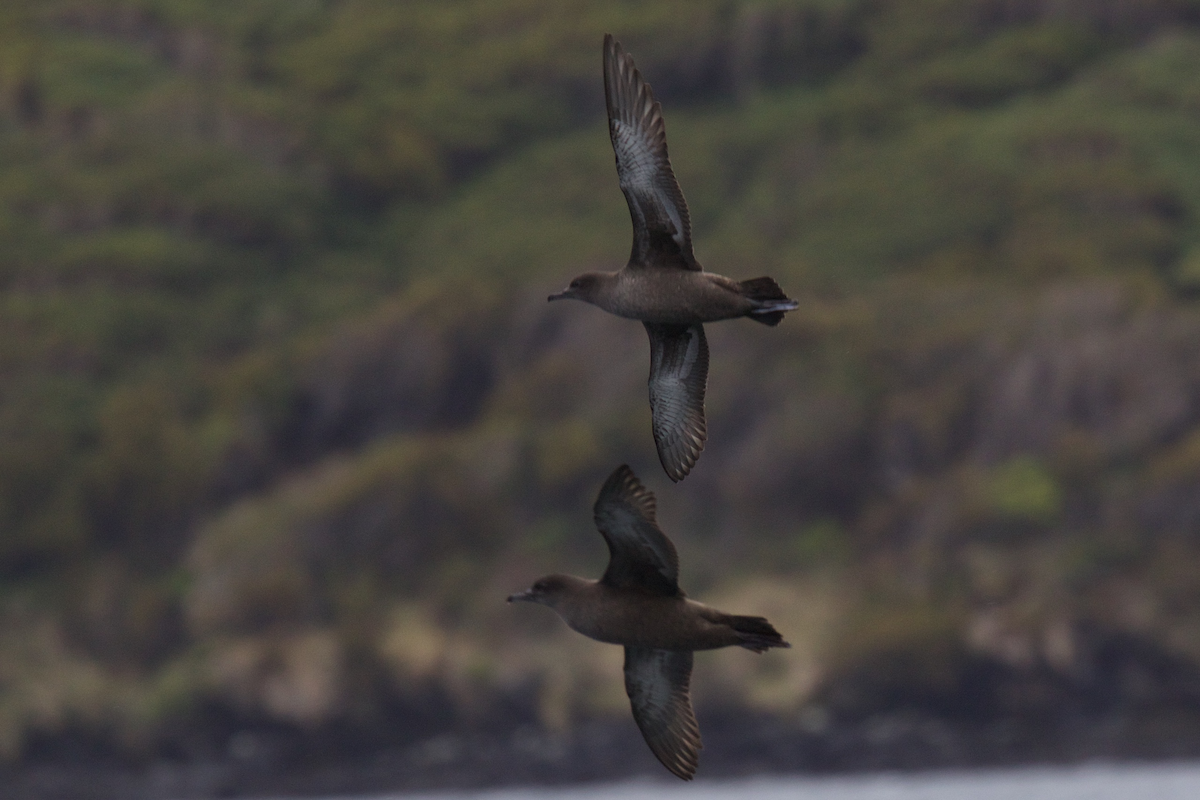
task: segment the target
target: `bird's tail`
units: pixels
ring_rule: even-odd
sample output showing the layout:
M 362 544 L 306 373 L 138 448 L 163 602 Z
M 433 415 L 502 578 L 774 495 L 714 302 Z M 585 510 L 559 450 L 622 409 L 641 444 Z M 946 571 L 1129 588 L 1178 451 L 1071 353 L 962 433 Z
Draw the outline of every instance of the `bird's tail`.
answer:
M 784 640 L 779 632 L 764 617 L 730 615 L 727 622 L 734 630 L 738 636 L 740 646 L 761 654 L 772 647 L 789 648 L 790 644 Z
M 798 308 L 798 303 L 786 296 L 778 285 L 772 278 L 765 276 L 740 282 L 739 286 L 743 295 L 755 303 L 755 307 L 748 315 L 751 319 L 772 326 L 778 325 L 786 312 Z

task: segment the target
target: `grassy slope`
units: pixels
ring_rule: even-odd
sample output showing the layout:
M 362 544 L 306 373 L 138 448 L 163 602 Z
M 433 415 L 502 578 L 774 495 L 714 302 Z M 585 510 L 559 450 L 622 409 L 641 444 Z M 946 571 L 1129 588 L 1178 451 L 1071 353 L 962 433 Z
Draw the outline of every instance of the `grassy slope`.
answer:
M 986 14 L 985 3 L 856 3 L 635 5 L 536 3 L 143 3 L 10 3 L 0 75 L 0 376 L 0 585 L 6 614 L 0 641 L 0 748 L 15 756 L 29 731 L 97 725 L 136 749 L 210 700 L 254 714 L 309 724 L 370 717 L 377 698 L 410 703 L 435 688 L 463 709 L 486 707 L 497 692 L 531 692 L 543 722 L 565 725 L 577 710 L 620 708 L 619 656 L 497 600 L 546 569 L 598 572 L 604 552 L 588 524 L 591 496 L 609 469 L 625 459 L 655 488 L 694 596 L 770 615 L 799 647 L 758 660 L 721 653 L 697 676 L 699 693 L 792 712 L 848 675 L 865 687 L 847 707 L 882 708 L 872 667 L 917 658 L 916 685 L 967 652 L 1023 668 L 1046 662 L 1068 674 L 1088 657 L 1077 629 L 1098 621 L 1195 658 L 1194 579 L 1178 566 L 1193 555 L 1199 321 L 1190 304 L 1198 279 L 1200 33 L 1176 23 L 1195 11 L 1189 2 L 1148 4 L 1129 20 L 1055 3 L 1008 20 Z M 623 37 L 666 104 L 673 159 L 691 205 L 700 260 L 737 277 L 773 273 L 804 306 L 780 330 L 714 326 L 709 448 L 693 476 L 676 489 L 660 477 L 649 442 L 641 332 L 586 308 L 546 308 L 542 296 L 581 269 L 621 262 L 629 230 L 602 125 L 596 64 L 601 31 Z

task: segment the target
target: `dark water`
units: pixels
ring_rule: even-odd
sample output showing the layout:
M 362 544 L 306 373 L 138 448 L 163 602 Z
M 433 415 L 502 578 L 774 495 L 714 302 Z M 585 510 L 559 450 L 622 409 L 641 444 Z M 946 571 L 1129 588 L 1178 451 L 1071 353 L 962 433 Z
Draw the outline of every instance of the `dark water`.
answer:
M 660 782 L 623 783 L 570 788 L 506 789 L 502 790 L 421 794 L 400 794 L 329 798 L 325 800 L 589 800 L 685 800 L 715 800 L 729 798 L 736 800 L 855 800 L 1200 800 L 1200 764 L 1172 764 L 1127 766 L 1093 765 L 1071 768 L 1044 768 L 994 771 L 887 774 L 822 778 L 794 777 L 761 778 L 732 781 L 697 781 L 691 784 Z

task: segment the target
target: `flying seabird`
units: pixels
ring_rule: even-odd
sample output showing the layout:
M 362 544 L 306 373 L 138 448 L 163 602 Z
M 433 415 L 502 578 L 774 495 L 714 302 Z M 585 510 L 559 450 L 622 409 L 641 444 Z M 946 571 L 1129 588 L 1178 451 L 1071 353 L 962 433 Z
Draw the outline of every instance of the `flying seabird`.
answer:
M 740 646 L 760 654 L 770 648 L 790 646 L 764 617 L 730 615 L 686 598 L 677 583 L 678 559 L 674 546 L 657 525 L 655 496 L 641 484 L 628 466 L 622 465 L 606 480 L 594 505 L 594 521 L 609 547 L 610 562 L 599 581 L 554 573 L 537 580 L 529 590 L 511 595 L 507 600 L 536 602 L 553 608 L 572 629 L 596 640 L 625 646 L 624 676 L 633 716 L 652 752 L 669 771 L 687 781 L 695 774 L 702 742 L 688 692 L 694 651 Z
M 614 273 L 586 273 L 574 279 L 566 289 L 550 296 L 549 300 L 572 298 L 589 302 L 615 315 L 643 321 L 652 347 L 649 387 L 653 432 L 661 464 L 673 481 L 683 480 L 696 462 L 707 438 L 704 403 L 709 357 L 702 323 L 745 316 L 770 326 L 778 325 L 785 313 L 798 307 L 769 276 L 739 282 L 704 270 L 693 256 L 688 208 L 669 161 L 662 110 L 631 58 L 610 34 L 604 40 L 604 78 L 609 126 L 620 186 L 627 200 L 633 224 L 633 245 L 627 266 Z

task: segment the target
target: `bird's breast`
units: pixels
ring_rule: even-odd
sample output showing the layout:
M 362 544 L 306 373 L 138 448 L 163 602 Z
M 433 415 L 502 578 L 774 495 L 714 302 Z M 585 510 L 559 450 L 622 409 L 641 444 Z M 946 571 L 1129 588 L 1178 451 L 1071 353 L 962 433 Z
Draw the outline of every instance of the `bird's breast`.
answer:
M 599 641 L 627 646 L 681 650 L 706 649 L 727 644 L 722 636 L 719 644 L 714 637 L 720 634 L 698 611 L 699 605 L 680 597 L 663 597 L 598 587 L 598 591 L 590 598 L 573 608 L 561 608 L 560 612 L 570 627 L 582 634 Z
M 675 269 L 640 268 L 622 270 L 604 309 L 619 316 L 646 322 L 687 326 L 745 315 L 748 307 L 746 299 L 707 273 Z

